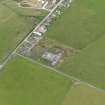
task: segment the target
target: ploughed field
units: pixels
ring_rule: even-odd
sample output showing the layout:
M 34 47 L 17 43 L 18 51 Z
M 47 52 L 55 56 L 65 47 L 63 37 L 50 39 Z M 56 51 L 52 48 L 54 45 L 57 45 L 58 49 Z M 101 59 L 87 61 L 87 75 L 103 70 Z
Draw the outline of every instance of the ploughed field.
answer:
M 105 100 L 105 92 L 104 94 L 105 86 L 105 82 L 104 84 L 105 78 L 105 23 L 104 19 L 105 15 L 104 10 L 105 12 L 105 0 L 73 0 L 70 8 L 63 10 L 66 12 L 56 19 L 49 28 L 47 32 L 45 37 L 48 42 L 45 41 L 46 49 L 54 45 L 60 46 L 61 49 L 66 49 L 70 47 L 72 50 L 68 53 L 73 53 L 72 57 L 67 56 L 67 58 L 63 62 L 53 69 L 47 66 L 41 66 L 41 62 L 37 62 L 39 59 L 37 54 L 43 50 L 42 47 L 44 46 L 38 46 L 34 50 L 38 49 L 40 51 L 38 53 L 32 52 L 34 60 L 30 60 L 30 58 L 22 56 L 15 56 L 3 69 L 0 74 L 0 104 L 3 105 L 63 105 L 85 105 L 83 104 L 90 105 L 104 105 L 105 103 L 104 98 Z M 0 62 L 4 60 L 7 55 L 12 51 L 46 14 L 44 11 L 37 11 L 33 9 L 24 8 L 20 8 L 16 5 L 16 1 L 10 0 L 6 1 L 0 0 Z M 57 72 L 51 71 L 56 69 L 61 72 Z M 72 52 L 78 52 L 75 54 Z M 94 85 L 94 87 L 88 84 Z

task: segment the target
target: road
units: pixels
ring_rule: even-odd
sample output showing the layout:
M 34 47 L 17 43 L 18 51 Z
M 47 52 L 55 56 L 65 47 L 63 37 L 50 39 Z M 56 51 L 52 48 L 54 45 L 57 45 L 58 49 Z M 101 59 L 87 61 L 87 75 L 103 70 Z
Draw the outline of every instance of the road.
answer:
M 105 94 L 105 90 L 101 88 L 99 88 L 95 86 L 94 85 L 89 83 L 74 76 L 72 76 L 57 69 L 50 66 L 45 65 L 37 61 L 30 58 L 24 56 L 17 53 L 16 54 L 24 59 L 36 64 L 37 64 L 43 67 L 48 68 L 48 69 L 58 73 L 59 74 L 63 76 L 72 80 L 74 80 L 84 84 L 90 87 L 95 89 L 96 90 L 100 92 L 104 92 Z M 45 70 L 47 70 L 46 68 Z
M 0 69 L 1 69 L 7 64 L 10 59 L 11 61 L 12 56 L 16 53 L 17 49 L 24 43 L 24 41 L 28 39 L 32 33 L 34 31 L 38 29 L 49 17 L 50 16 L 52 15 L 55 10 L 56 10 L 59 5 L 60 7 L 61 3 L 65 0 L 60 0 L 55 6 L 43 20 L 36 26 L 33 30 L 21 43 L 13 50 L 2 64 L 1 63 Z
M 49 69 L 54 71 L 68 78 L 78 81 L 87 85 L 90 87 L 94 88 L 98 91 L 105 92 L 105 90 L 104 90 L 100 88 L 98 88 L 88 83 L 77 78 L 64 73 L 57 70 L 49 66 L 47 66 L 37 62 L 37 61 L 31 59 L 16 53 L 16 50 L 22 45 L 24 41 L 28 39 L 33 31 L 37 30 L 49 17 L 51 14 L 52 16 L 52 13 L 56 10 L 59 5 L 61 5 L 61 3 L 65 0 L 60 0 L 50 12 L 44 19 L 40 22 L 30 34 L 19 44 L 7 58 L 3 63 L 3 64 L 0 65 L 0 69 L 1 69 L 7 64 L 10 59 L 11 61 L 11 59 L 15 54 L 20 56 L 23 57 L 23 58 L 28 60 L 34 63 L 36 63 L 44 67 L 49 68 Z M 70 4 L 71 2 L 73 0 L 70 0 Z

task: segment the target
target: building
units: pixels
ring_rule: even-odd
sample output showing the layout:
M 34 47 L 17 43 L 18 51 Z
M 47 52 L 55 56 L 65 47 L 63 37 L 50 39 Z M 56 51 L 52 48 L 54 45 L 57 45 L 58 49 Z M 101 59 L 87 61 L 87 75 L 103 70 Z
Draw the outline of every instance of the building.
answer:
M 46 60 L 50 62 L 52 66 L 55 66 L 60 60 L 63 54 L 62 52 L 55 54 L 51 52 L 46 51 L 46 52 L 43 53 L 42 57 L 45 61 Z
M 48 30 L 47 29 L 45 25 L 43 25 L 39 27 L 38 32 L 43 33 L 44 33 Z
M 37 36 L 41 37 L 42 35 L 42 33 L 34 31 L 33 33 L 36 37 Z
M 33 45 L 25 41 L 20 47 L 18 50 L 20 54 L 24 55 L 28 53 L 29 50 L 32 46 Z

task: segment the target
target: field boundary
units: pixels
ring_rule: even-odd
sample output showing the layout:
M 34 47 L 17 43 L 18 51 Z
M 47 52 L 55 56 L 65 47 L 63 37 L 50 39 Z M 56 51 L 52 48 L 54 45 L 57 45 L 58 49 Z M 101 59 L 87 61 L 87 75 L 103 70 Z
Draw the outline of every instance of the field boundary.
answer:
M 61 5 L 64 0 L 60 0 L 53 8 L 48 14 L 48 15 L 44 17 L 40 23 L 28 34 L 20 43 L 20 44 L 17 45 L 15 49 L 12 49 L 14 50 L 10 53 L 2 64 L 0 64 L 1 68 L 0 69 L 1 71 L 4 66 L 5 68 L 5 66 L 9 61 L 9 60 L 13 59 L 12 58 L 15 54 L 17 50 L 24 42 L 25 41 L 30 37 L 32 33 L 40 27 L 49 17 L 49 16 L 53 14 L 53 13 L 57 8 L 57 7 Z
M 51 67 L 38 62 L 38 61 L 32 59 L 24 56 L 17 53 L 16 52 L 17 49 L 23 44 L 24 40 L 26 40 L 34 30 L 35 30 L 49 17 L 56 9 L 64 0 L 60 0 L 60 1 L 50 12 L 43 20 L 39 23 L 29 35 L 25 38 L 23 40 L 13 51 L 3 63 L 3 64 L 0 65 L 2 67 L 3 67 L 11 60 L 14 55 L 17 55 L 27 60 L 33 62 L 31 63 L 35 63 L 41 65 L 43 67 L 48 68 L 48 69 L 60 74 L 61 75 L 67 78 L 80 82 L 87 85 L 88 86 L 97 90 L 97 91 L 104 92 L 105 94 L 105 90 L 101 88 L 99 88 L 91 84 L 76 77 L 71 75 L 69 75 L 63 72 Z M 84 48 L 85 50 L 88 46 Z M 3 69 L 1 68 L 0 68 L 1 70 Z
M 90 87 L 95 89 L 100 92 L 104 92 L 105 94 L 105 90 L 101 88 L 99 88 L 89 83 L 78 78 L 74 76 L 72 76 L 62 72 L 63 71 L 59 71 L 59 70 L 49 66 L 43 64 L 38 62 L 38 61 L 32 59 L 24 56 L 20 54 L 17 53 L 15 54 L 31 62 L 42 66 L 43 67 L 48 68 L 48 69 L 60 74 L 61 75 L 67 78 L 80 82 Z

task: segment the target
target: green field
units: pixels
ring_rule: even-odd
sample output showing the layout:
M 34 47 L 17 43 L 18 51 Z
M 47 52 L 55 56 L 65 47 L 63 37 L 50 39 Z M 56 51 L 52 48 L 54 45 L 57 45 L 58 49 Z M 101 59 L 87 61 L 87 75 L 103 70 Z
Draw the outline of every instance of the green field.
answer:
M 11 8 L 9 8 L 9 5 L 8 6 L 4 4 L 6 3 L 8 4 L 7 1 L 2 1 L 4 2 L 0 2 L 0 61 L 1 61 L 15 48 L 17 44 L 19 44 L 20 41 L 27 35 L 42 18 L 43 16 L 44 18 L 45 13 L 42 15 L 41 15 L 40 19 L 39 17 L 41 13 L 37 12 L 33 15 L 32 13 L 28 14 L 31 10 L 27 12 L 27 13 L 25 16 L 26 11 L 25 10 L 23 11 L 19 11 L 18 8 L 20 7 L 16 8 L 13 8 L 13 5 L 11 10 Z M 12 3 L 12 2 L 13 1 L 9 2 L 9 4 Z M 22 13 L 22 12 L 25 14 L 23 16 Z M 33 12 L 35 12 L 34 10 Z M 35 17 L 36 15 L 36 19 Z
M 59 17 L 61 18 L 59 18 L 52 24 L 47 33 L 46 32 L 47 37 L 52 38 L 63 43 L 75 48 L 80 49 L 84 48 L 89 44 L 96 40 L 105 34 L 105 20 L 104 22 L 105 16 L 105 8 L 104 3 L 105 5 L 105 0 L 73 0 L 71 4 L 71 7 L 65 10 L 64 14 Z
M 0 75 L 0 105 L 105 105 L 105 94 L 103 90 L 105 90 L 105 8 L 104 3 L 105 5 L 105 0 L 73 0 L 73 1 L 70 7 L 63 10 L 64 14 L 58 17 L 53 21 L 51 26 L 49 27 L 45 37 L 36 45 L 34 47 L 25 57 L 20 56 L 16 56 L 1 70 Z M 0 0 L 0 64 L 9 54 L 32 30 L 44 17 L 47 13 L 47 12 L 30 8 L 22 8 L 18 7 L 16 0 Z M 63 73 L 69 77 L 83 81 L 83 83 L 91 84 L 88 86 L 74 80 L 65 77 L 55 72 L 50 69 L 51 64 L 41 58 L 44 51 L 50 51 L 54 52 L 56 49 L 54 48 L 59 48 L 64 51 L 64 55 L 60 60 L 59 64 L 54 67 L 54 68 Z M 29 61 L 29 57 L 39 63 L 36 64 Z M 45 66 L 42 66 L 43 64 L 48 65 L 49 68 L 45 68 Z M 92 85 L 97 88 L 89 87 Z M 37 64 L 42 62 L 42 65 Z
M 82 50 L 82 52 L 73 58 L 72 62 L 68 61 L 62 65 L 61 69 L 66 73 L 74 76 L 81 79 L 86 81 L 90 83 L 96 85 L 94 86 L 100 87 L 105 89 L 105 82 L 104 84 L 105 78 L 105 36 L 104 36 L 98 40 L 86 48 L 87 49 Z
M 105 8 L 104 3 L 105 5 L 105 0 L 81 0 L 74 0 L 72 3 L 70 8 L 66 9 L 64 14 L 53 23 L 46 34 L 47 37 L 55 40 L 69 46 L 74 48 L 81 49 L 80 53 L 71 59 L 71 58 L 68 60 L 63 62 L 63 64 L 58 69 L 81 80 L 85 81 L 91 84 L 101 88 L 105 89 L 105 82 L 104 84 L 105 78 L 105 20 L 104 22 L 105 14 Z
M 16 57 L 1 71 L 0 76 L 0 105 L 61 105 L 63 101 L 65 96 L 67 93 L 69 89 L 72 84 L 71 80 L 67 79 L 66 77 L 62 76 L 55 72 L 46 68 L 39 66 L 41 65 L 34 64 L 30 62 L 25 59 L 19 58 L 21 57 Z
M 64 105 L 105 105 L 105 93 L 98 91 L 93 88 L 87 86 L 83 84 L 78 84 L 80 85 L 76 85 L 71 89 L 70 90 L 68 94 L 66 99 L 65 100 Z

